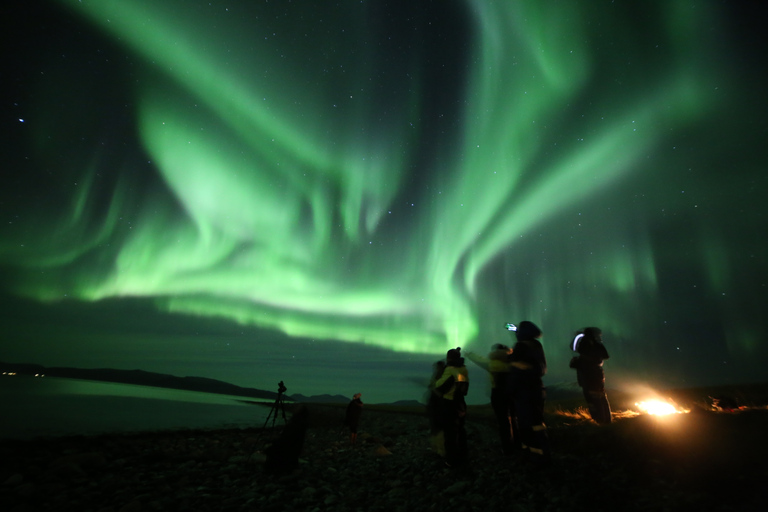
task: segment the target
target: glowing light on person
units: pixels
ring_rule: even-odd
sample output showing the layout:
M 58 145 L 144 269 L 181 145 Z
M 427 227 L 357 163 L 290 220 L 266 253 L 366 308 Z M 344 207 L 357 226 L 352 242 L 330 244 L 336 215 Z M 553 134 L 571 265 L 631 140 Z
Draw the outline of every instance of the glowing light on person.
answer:
M 574 337 L 572 344 L 572 350 L 577 352 L 579 343 L 584 336 L 584 333 L 580 333 Z

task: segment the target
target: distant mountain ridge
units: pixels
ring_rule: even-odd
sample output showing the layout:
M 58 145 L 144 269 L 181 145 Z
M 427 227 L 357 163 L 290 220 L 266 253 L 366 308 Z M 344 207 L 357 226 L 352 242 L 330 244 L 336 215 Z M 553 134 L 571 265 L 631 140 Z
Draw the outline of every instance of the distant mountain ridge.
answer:
M 302 403 L 324 403 L 328 404 L 337 403 L 341 403 L 345 404 L 349 402 L 350 399 L 341 395 L 331 395 L 327 394 L 319 395 L 307 396 L 300 394 L 294 394 L 289 397 L 297 402 Z
M 39 374 L 43 374 L 47 376 L 129 384 L 211 393 L 271 400 L 277 399 L 278 393 L 252 388 L 246 388 L 214 379 L 199 377 L 179 377 L 168 374 L 155 373 L 141 370 L 97 369 L 87 369 L 63 367 L 45 367 L 41 365 L 22 363 L 8 363 L 0 362 L 0 371 L 32 376 Z
M 210 393 L 269 400 L 275 400 L 279 395 L 275 392 L 262 390 L 254 388 L 247 388 L 211 378 L 188 376 L 182 377 L 140 370 L 125 370 L 105 368 L 93 369 L 87 369 L 67 367 L 46 367 L 38 364 L 24 363 L 10 363 L 0 362 L 0 373 L 14 373 L 28 376 L 41 375 L 56 377 L 128 384 Z M 347 404 L 351 399 L 341 395 L 333 395 L 327 394 L 308 396 L 300 394 L 284 395 L 284 399 L 288 402 L 328 404 Z M 399 401 L 394 404 L 405 403 L 410 401 Z

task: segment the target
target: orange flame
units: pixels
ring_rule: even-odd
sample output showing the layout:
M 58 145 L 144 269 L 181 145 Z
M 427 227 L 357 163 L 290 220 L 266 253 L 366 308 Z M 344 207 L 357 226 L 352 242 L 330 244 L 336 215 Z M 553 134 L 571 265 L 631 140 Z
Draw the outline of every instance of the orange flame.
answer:
M 687 410 L 679 409 L 672 404 L 661 400 L 653 399 L 639 402 L 635 404 L 641 411 L 651 415 L 666 415 L 690 412 Z

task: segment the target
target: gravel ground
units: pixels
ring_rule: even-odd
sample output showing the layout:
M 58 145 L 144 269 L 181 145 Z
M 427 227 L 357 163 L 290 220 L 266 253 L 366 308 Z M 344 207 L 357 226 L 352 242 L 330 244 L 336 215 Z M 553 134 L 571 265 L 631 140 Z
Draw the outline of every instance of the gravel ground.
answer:
M 728 415 L 699 411 L 665 424 L 647 416 L 617 420 L 609 427 L 599 427 L 581 418 L 552 418 L 550 432 L 554 455 L 553 465 L 545 469 L 534 469 L 518 458 L 502 457 L 488 408 L 470 409 L 468 425 L 471 467 L 464 471 L 450 470 L 430 445 L 428 421 L 419 410 L 388 411 L 365 406 L 357 444 L 352 446 L 342 425 L 343 407 L 309 406 L 309 423 L 296 469 L 280 474 L 267 470 L 265 449 L 279 439 L 285 428 L 163 432 L 0 442 L 0 502 L 5 511 L 90 511 L 113 512 L 163 511 L 413 511 L 446 510 L 461 511 L 692 510 L 760 510 L 768 496 L 762 489 L 768 475 L 764 462 L 768 456 L 763 440 L 755 442 L 768 425 L 766 409 Z

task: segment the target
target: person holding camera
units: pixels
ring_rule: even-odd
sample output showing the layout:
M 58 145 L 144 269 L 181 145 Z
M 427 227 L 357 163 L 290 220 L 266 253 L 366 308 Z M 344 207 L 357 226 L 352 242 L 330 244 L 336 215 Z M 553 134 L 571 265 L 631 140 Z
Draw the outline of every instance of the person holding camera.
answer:
M 490 402 L 496 419 L 498 434 L 501 442 L 502 452 L 505 456 L 512 456 L 520 447 L 520 442 L 516 416 L 514 412 L 514 404 L 507 392 L 506 382 L 510 372 L 510 364 L 509 359 L 512 351 L 508 346 L 501 344 L 494 344 L 486 358 L 472 352 L 467 352 L 467 357 L 477 365 L 489 372 L 491 388 Z

